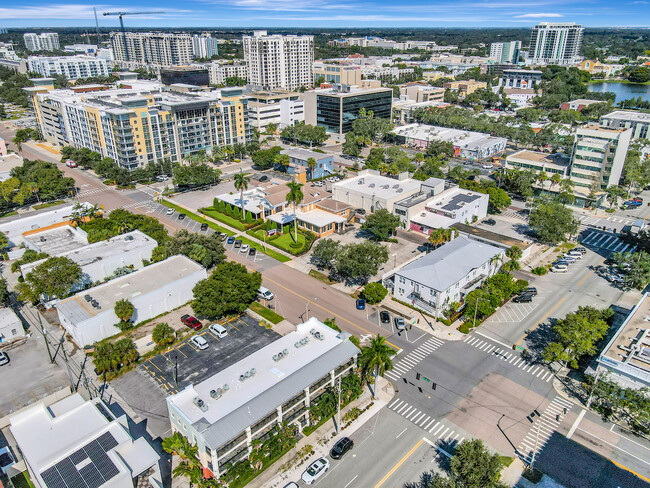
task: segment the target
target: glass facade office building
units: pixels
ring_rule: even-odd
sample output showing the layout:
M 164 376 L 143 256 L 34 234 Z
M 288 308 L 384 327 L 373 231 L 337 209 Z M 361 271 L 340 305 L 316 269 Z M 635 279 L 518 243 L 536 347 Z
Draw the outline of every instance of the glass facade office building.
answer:
M 317 98 L 316 117 L 317 125 L 325 127 L 327 131 L 343 134 L 352 130 L 352 122 L 359 117 L 359 113 L 362 108 L 367 112 L 372 111 L 375 117 L 390 119 L 392 107 L 392 89 L 388 88 L 362 92 L 338 93 L 318 93 Z

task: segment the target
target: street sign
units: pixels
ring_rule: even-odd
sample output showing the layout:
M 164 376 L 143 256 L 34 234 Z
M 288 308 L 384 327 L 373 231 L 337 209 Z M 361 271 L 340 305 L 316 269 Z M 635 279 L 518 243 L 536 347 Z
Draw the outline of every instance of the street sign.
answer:
M 432 381 L 426 377 L 422 376 L 422 379 L 427 382 L 428 382 Z

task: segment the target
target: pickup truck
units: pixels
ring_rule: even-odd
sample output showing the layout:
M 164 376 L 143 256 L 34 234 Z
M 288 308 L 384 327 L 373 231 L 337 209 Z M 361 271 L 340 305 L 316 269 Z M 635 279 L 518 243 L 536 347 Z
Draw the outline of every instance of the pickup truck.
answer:
M 68 167 L 72 168 L 76 168 L 78 166 L 76 162 L 76 161 L 70 159 L 66 159 L 65 165 Z
M 181 322 L 185 325 L 195 330 L 200 330 L 202 326 L 202 323 L 197 319 L 195 317 L 188 314 L 186 314 L 181 317 Z

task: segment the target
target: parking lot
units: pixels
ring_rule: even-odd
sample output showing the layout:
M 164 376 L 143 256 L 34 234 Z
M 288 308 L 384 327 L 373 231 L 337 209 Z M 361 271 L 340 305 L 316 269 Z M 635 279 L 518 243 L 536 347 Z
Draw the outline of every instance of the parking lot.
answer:
M 169 394 L 175 393 L 189 385 L 198 383 L 206 379 L 281 337 L 273 330 L 262 327 L 251 317 L 245 315 L 226 321 L 219 322 L 229 331 L 226 337 L 220 338 L 209 331 L 205 322 L 203 329 L 196 334 L 207 340 L 208 348 L 200 351 L 188 338 L 170 351 L 158 355 L 145 362 L 140 366 Z M 174 377 L 175 364 L 177 364 L 177 378 Z
M 35 333 L 22 345 L 10 350 L 6 351 L 10 359 L 10 363 L 0 367 L 0 378 L 2 378 L 2 385 L 0 399 L 0 418 L 16 410 L 39 400 L 70 384 L 69 378 L 64 369 L 55 364 L 50 363 L 48 355 L 42 336 Z

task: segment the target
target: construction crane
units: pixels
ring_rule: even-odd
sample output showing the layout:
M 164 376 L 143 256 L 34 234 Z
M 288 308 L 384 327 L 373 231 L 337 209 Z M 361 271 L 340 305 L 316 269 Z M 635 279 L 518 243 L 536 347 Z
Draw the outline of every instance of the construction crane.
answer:
M 124 46 L 125 54 L 126 61 L 129 61 L 128 47 L 127 42 L 125 30 L 123 20 L 123 15 L 138 15 L 157 14 L 161 14 L 166 12 L 158 11 L 153 11 L 149 12 L 104 12 L 103 15 L 106 16 L 113 15 L 113 16 L 117 15 L 119 18 L 121 30 L 123 37 Z

